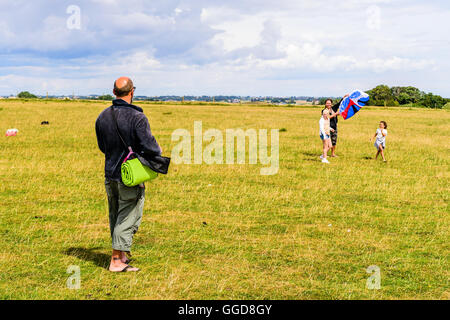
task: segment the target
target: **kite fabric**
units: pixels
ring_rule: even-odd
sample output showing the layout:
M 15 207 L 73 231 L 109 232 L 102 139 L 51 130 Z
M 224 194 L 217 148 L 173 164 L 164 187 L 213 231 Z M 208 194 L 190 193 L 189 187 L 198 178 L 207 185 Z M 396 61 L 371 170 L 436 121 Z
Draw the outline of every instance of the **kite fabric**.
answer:
M 140 184 L 146 181 L 155 179 L 159 174 L 148 167 L 143 165 L 138 158 L 134 158 L 136 159 L 129 160 L 123 163 L 121 167 L 121 174 L 123 183 L 128 187 L 132 187 Z
M 363 107 L 364 107 L 369 100 L 369 95 L 366 93 L 360 90 L 356 90 L 353 92 L 347 97 L 343 99 L 340 105 L 339 110 L 344 120 L 346 120 L 352 117 Z

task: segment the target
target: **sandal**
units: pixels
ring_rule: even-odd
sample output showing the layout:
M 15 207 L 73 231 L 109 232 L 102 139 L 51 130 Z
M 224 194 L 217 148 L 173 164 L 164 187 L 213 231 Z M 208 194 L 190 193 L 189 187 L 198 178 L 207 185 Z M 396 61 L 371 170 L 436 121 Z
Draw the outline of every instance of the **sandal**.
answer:
M 129 265 L 128 264 L 125 268 L 120 271 L 121 272 L 137 272 L 141 270 L 138 268 L 134 268 L 133 266 Z M 127 270 L 129 269 L 132 268 L 137 269 L 135 270 Z

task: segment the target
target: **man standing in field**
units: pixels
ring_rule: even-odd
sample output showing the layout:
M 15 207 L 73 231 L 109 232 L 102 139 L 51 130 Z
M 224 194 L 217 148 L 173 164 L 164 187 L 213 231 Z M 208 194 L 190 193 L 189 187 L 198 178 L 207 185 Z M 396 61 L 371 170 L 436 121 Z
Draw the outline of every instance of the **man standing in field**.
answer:
M 142 155 L 155 156 L 160 156 L 162 151 L 151 132 L 149 122 L 142 109 L 132 104 L 135 88 L 130 78 L 122 77 L 115 81 L 113 93 L 116 97 L 111 107 L 104 110 L 99 116 L 95 124 L 99 149 L 105 154 L 105 185 L 109 207 L 109 219 L 112 242 L 112 255 L 109 270 L 113 272 L 124 272 L 139 271 L 139 269 L 128 265 L 133 237 L 141 223 L 144 205 L 145 191 L 144 186 L 127 187 L 122 183 L 121 174 L 121 165 L 128 153 L 124 144 L 131 146 L 134 151 Z M 123 143 L 120 136 L 126 141 Z
M 333 130 L 330 132 L 330 136 L 332 145 L 331 152 L 331 157 L 336 157 L 335 150 L 336 152 L 337 139 L 338 131 L 337 129 L 338 117 L 340 114 L 339 107 L 342 101 L 342 98 L 337 104 L 333 105 L 333 100 L 331 99 L 327 99 L 326 102 L 325 107 L 322 111 L 322 115 L 324 110 L 328 110 L 329 112 L 330 126 Z M 349 95 L 348 94 L 343 97 L 345 98 Z

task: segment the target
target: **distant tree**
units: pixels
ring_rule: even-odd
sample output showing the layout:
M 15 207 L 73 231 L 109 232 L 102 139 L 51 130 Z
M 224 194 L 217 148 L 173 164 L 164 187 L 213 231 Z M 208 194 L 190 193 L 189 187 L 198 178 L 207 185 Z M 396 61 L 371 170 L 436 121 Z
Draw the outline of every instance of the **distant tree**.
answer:
M 395 87 L 391 88 L 392 93 L 394 97 L 394 99 L 398 101 L 400 105 L 411 104 L 415 104 L 417 103 L 421 100 L 424 95 L 424 93 L 422 92 L 417 88 L 409 86 L 410 87 Z
M 438 95 L 434 95 L 431 93 L 427 93 L 429 94 L 425 94 L 420 101 L 420 104 L 428 108 L 433 108 L 442 109 L 446 104 L 446 100 L 440 96 Z
M 109 94 L 105 95 L 102 95 L 98 97 L 98 100 L 112 100 L 114 99 L 113 96 L 112 96 Z
M 384 85 L 380 85 L 369 91 L 367 93 L 369 94 L 370 98 L 369 104 L 371 105 L 380 106 L 395 105 L 395 99 L 390 88 L 388 86 Z
M 444 106 L 443 108 L 446 109 L 450 109 L 450 102 L 447 102 Z
M 325 105 L 327 100 L 330 99 L 334 102 L 333 103 L 339 102 L 340 99 L 334 98 L 329 98 L 323 97 L 319 99 L 319 103 L 317 104 L 321 105 Z
M 24 92 L 20 92 L 17 96 L 18 98 L 27 99 L 37 98 L 37 96 L 27 91 L 22 91 Z

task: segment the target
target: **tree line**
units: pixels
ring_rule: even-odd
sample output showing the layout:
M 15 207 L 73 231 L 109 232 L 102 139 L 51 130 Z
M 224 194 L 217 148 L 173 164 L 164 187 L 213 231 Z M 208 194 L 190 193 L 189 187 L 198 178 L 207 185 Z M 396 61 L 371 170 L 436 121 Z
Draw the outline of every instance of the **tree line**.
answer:
M 439 109 L 445 108 L 450 110 L 450 99 L 444 98 L 438 95 L 435 95 L 431 93 L 426 93 L 412 86 L 402 87 L 398 86 L 394 87 L 390 87 L 386 85 L 380 85 L 372 89 L 366 91 L 370 97 L 368 104 L 370 106 L 404 106 L 421 107 Z M 37 96 L 26 91 L 17 94 L 18 98 L 28 99 L 37 98 Z M 113 100 L 112 95 L 103 95 L 96 98 L 99 100 Z M 324 97 L 319 99 L 319 104 L 324 105 L 327 99 Z
M 39 97 L 27 91 L 21 91 L 17 96 L 18 98 L 23 99 L 35 99 L 39 98 Z M 115 98 L 111 95 L 107 94 L 106 95 L 102 95 L 95 98 L 95 100 L 112 100 Z
M 421 107 L 440 109 L 450 103 L 450 100 L 431 93 L 426 93 L 414 87 L 409 86 L 403 87 L 396 86 L 391 88 L 386 85 L 380 85 L 370 90 L 366 91 L 369 94 L 370 98 L 368 105 L 377 106 L 396 106 L 405 105 Z
M 380 85 L 372 89 L 365 91 L 371 97 L 367 105 L 372 106 L 405 106 L 420 107 L 440 109 L 445 108 L 450 108 L 450 100 L 431 93 L 426 93 L 412 86 L 402 87 L 398 86 L 394 87 L 390 87 L 386 85 Z M 327 99 L 328 98 L 320 98 L 319 104 L 324 105 Z

